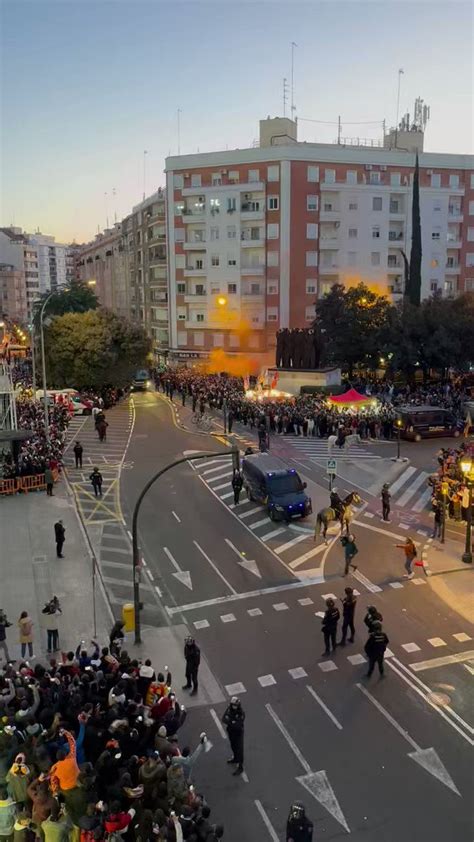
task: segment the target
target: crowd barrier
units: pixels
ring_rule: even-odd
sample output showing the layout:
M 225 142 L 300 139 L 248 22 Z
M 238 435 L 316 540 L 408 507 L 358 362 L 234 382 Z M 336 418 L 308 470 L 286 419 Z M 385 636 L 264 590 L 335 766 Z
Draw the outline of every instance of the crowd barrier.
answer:
M 33 475 L 23 476 L 10 479 L 0 479 L 0 495 L 6 495 L 20 493 L 28 493 L 31 491 L 46 490 L 45 473 Z M 52 471 L 53 477 L 53 481 L 57 482 L 59 478 L 59 473 L 56 469 Z

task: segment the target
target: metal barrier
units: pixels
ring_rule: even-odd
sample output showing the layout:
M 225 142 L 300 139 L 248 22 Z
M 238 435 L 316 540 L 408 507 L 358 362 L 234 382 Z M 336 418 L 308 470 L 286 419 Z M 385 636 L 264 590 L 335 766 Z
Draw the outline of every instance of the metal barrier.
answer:
M 4 495 L 13 494 L 17 493 L 18 489 L 18 477 L 13 479 L 6 479 L 0 480 L 0 495 Z
M 45 473 L 32 475 L 0 480 L 0 495 L 4 495 L 20 493 L 26 493 L 33 491 L 43 490 L 46 488 Z M 52 471 L 54 484 L 59 480 L 59 473 L 56 469 Z

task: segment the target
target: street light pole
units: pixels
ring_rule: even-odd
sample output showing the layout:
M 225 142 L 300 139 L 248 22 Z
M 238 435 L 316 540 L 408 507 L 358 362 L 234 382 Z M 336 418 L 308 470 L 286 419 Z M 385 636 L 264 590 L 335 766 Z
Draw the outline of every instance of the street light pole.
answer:
M 31 349 L 32 371 L 32 381 L 33 397 L 35 400 L 36 394 L 36 359 L 35 342 L 34 325 L 32 321 L 30 330 L 31 344 Z
M 140 593 L 140 573 L 141 569 L 139 553 L 138 538 L 138 516 L 142 502 L 147 493 L 154 483 L 164 474 L 172 468 L 182 463 L 202 459 L 215 458 L 217 452 L 198 452 L 198 453 L 182 457 L 174 461 L 166 466 L 151 477 L 142 490 L 135 505 L 132 518 L 132 550 L 134 607 L 135 621 L 135 644 L 141 644 Z M 226 454 L 232 457 L 233 465 L 234 470 L 240 468 L 240 460 L 239 449 L 235 446 Z
M 467 522 L 466 529 L 466 534 L 465 551 L 462 556 L 462 561 L 467 564 L 472 564 L 472 516 L 473 496 L 472 492 L 473 486 L 473 482 L 470 478 L 467 480 L 469 493 L 468 500 Z
M 448 489 L 448 483 L 443 481 L 442 486 L 442 498 L 443 502 L 442 521 L 442 532 L 440 541 L 443 545 L 445 542 L 446 515 L 446 508 Z
M 44 339 L 43 317 L 45 308 L 51 298 L 55 294 L 51 291 L 42 304 L 39 317 L 40 329 L 41 351 L 42 372 L 44 403 L 45 425 L 45 435 L 47 448 L 49 449 L 50 444 L 49 423 L 49 415 L 47 389 L 46 376 L 45 346 Z

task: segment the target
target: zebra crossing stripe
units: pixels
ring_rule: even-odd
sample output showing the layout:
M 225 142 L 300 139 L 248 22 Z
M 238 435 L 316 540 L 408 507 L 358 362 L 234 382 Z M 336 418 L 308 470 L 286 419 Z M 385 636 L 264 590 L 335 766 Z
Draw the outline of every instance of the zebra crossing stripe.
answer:
M 390 486 L 390 492 L 393 496 L 399 490 L 416 471 L 416 467 L 411 466 L 406 468 L 399 478 Z
M 422 484 L 427 480 L 428 474 L 422 471 L 414 481 L 408 487 L 397 501 L 397 505 L 404 507 L 411 499 Z

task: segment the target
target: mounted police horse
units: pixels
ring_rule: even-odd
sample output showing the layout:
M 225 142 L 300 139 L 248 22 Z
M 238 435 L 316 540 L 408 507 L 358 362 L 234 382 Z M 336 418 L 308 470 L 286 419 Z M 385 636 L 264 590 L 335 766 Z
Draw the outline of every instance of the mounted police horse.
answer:
M 348 535 L 350 531 L 350 524 L 354 513 L 352 509 L 352 503 L 357 505 L 362 502 L 361 498 L 357 492 L 352 491 L 340 502 L 340 506 L 334 507 L 328 507 L 318 512 L 316 520 L 315 533 L 314 540 L 322 536 L 327 544 L 326 537 L 328 526 L 332 521 L 339 521 L 341 529 L 341 536 L 345 528 Z

